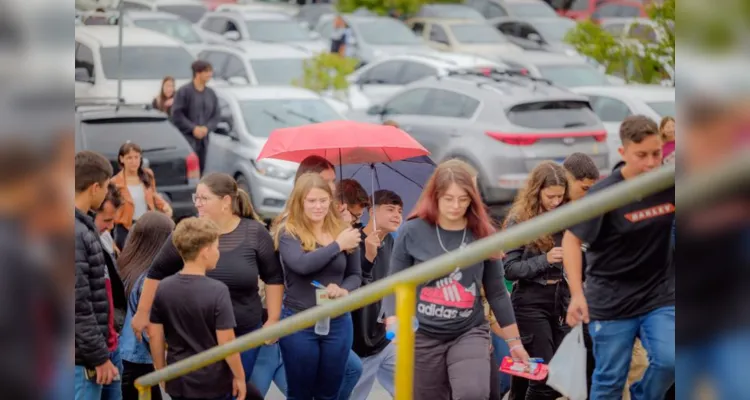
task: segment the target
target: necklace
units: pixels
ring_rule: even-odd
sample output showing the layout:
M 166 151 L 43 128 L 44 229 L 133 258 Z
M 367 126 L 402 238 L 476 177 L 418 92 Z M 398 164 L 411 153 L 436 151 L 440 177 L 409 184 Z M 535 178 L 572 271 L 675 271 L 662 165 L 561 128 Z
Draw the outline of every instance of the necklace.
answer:
M 447 253 L 449 252 L 444 245 L 441 239 L 440 233 L 439 230 L 439 226 L 440 225 L 436 224 L 436 233 L 439 244 L 442 249 Z M 466 247 L 465 239 L 466 237 L 466 231 L 468 230 L 464 226 L 461 242 L 459 249 L 462 249 Z

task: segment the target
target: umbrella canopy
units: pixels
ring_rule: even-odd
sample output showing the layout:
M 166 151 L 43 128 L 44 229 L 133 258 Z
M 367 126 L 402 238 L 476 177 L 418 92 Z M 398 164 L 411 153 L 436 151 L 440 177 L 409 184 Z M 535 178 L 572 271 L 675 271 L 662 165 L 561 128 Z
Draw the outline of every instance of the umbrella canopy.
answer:
M 391 162 L 419 156 L 429 155 L 429 152 L 407 133 L 396 127 L 342 120 L 332 121 L 273 130 L 257 159 L 269 158 L 299 162 L 312 155 L 318 155 L 337 165 L 348 164 Z
M 371 197 L 375 191 L 383 189 L 393 191 L 402 198 L 404 205 L 404 214 L 408 214 L 414 207 L 427 181 L 434 171 L 436 167 L 435 163 L 427 156 L 421 156 L 389 163 L 377 163 L 344 165 L 340 168 L 343 179 L 355 179 L 362 185 Z M 366 213 L 362 219 L 363 224 L 367 222 L 369 217 Z

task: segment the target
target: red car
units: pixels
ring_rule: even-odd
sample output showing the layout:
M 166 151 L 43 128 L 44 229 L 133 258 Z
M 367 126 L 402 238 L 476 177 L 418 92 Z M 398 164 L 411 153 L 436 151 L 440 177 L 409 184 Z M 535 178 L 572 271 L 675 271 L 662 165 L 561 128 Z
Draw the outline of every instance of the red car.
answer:
M 643 2 L 635 0 L 574 0 L 568 10 L 557 9 L 559 15 L 578 20 L 582 20 L 591 19 L 596 21 L 602 18 L 625 18 L 648 17 Z

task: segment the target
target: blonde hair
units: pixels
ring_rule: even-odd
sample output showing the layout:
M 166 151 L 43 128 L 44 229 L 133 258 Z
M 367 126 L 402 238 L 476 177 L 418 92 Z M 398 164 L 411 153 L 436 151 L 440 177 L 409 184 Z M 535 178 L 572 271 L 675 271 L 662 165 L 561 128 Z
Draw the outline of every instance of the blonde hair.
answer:
M 187 262 L 195 260 L 201 251 L 214 243 L 218 240 L 220 231 L 217 225 L 211 220 L 194 217 L 190 217 L 182 220 L 177 226 L 172 235 L 172 242 L 183 260 Z
M 307 196 L 312 189 L 318 189 L 324 191 L 330 198 L 328 210 L 323 222 L 323 231 L 336 238 L 346 227 L 337 210 L 330 186 L 318 173 L 305 173 L 298 178 L 282 214 L 284 218 L 277 221 L 273 230 L 274 244 L 277 251 L 279 247 L 280 235 L 284 232 L 298 239 L 301 243 L 304 251 L 314 251 L 317 246 L 317 240 L 312 231 L 312 224 L 306 216 L 304 210 L 304 203 Z

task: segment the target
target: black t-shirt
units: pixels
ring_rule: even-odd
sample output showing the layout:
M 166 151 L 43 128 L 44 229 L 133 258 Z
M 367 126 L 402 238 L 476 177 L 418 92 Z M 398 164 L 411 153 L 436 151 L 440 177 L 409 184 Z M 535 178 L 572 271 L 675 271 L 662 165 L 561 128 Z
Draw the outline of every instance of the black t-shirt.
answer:
M 209 271 L 207 276 L 224 283 L 229 289 L 237 325 L 236 332 L 238 336 L 259 328 L 262 320 L 262 306 L 258 290 L 258 276 L 268 285 L 283 285 L 283 274 L 269 233 L 259 221 L 243 218 L 234 231 L 219 236 L 220 257 L 216 269 Z M 183 261 L 173 244 L 170 236 L 154 260 L 148 272 L 148 278 L 161 280 L 180 271 L 183 265 Z
M 674 305 L 675 299 L 674 286 L 669 283 L 673 280 L 674 253 L 671 244 L 671 231 L 675 208 L 674 186 L 668 189 L 575 226 L 570 229 L 583 243 L 587 262 L 585 291 L 591 319 L 599 320 L 623 319 L 642 315 L 662 306 Z M 624 180 L 620 169 L 590 188 L 589 195 L 603 190 Z
M 167 347 L 167 364 L 170 365 L 218 345 L 216 331 L 235 328 L 235 318 L 227 286 L 219 281 L 200 275 L 189 275 L 177 274 L 163 280 L 157 290 L 150 316 L 151 323 L 163 324 Z M 233 374 L 227 363 L 223 361 L 213 364 L 166 383 L 166 392 L 173 397 L 198 398 L 214 398 L 232 393 Z

